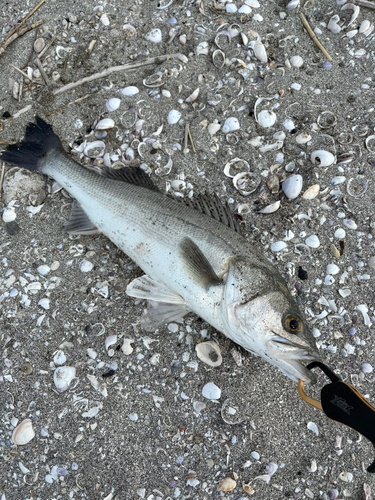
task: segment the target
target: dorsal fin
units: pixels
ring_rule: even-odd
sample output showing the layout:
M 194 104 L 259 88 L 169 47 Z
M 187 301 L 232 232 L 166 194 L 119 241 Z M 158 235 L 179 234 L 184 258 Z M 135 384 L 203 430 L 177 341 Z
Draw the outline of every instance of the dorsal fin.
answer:
M 101 172 L 101 175 L 114 180 L 121 181 L 140 186 L 156 191 L 160 190 L 156 187 L 147 173 L 139 167 L 128 167 L 117 169 L 113 169 L 109 167 L 105 167 Z
M 236 220 L 231 213 L 228 203 L 224 205 L 216 194 L 211 195 L 207 193 L 194 195 L 192 198 L 173 198 L 189 207 L 197 210 L 201 213 L 205 214 L 227 226 L 239 233 L 241 233 L 237 218 Z

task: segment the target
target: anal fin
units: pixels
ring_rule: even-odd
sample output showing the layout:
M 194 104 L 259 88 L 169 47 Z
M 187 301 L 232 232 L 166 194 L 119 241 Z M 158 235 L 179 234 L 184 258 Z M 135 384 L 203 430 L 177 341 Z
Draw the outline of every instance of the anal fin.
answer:
M 99 232 L 95 225 L 91 221 L 78 202 L 75 199 L 72 204 L 70 216 L 68 221 L 64 228 L 67 233 L 79 235 L 80 234 L 86 235 L 89 234 L 94 234 Z

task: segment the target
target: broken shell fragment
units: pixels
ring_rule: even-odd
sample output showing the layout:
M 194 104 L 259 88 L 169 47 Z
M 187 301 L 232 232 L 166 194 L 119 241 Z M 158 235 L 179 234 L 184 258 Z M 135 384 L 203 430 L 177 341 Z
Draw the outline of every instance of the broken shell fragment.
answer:
M 227 478 L 220 480 L 218 486 L 219 490 L 225 492 L 232 491 L 236 486 L 236 481 L 231 478 L 227 477 Z
M 298 144 L 304 144 L 311 140 L 312 138 L 312 136 L 306 132 L 301 132 L 301 133 L 297 135 L 295 139 Z
M 235 188 L 238 192 L 244 196 L 248 196 L 254 192 L 260 184 L 261 180 L 259 176 L 251 172 L 241 172 L 233 177 L 233 184 Z
M 208 55 L 209 53 L 209 47 L 208 42 L 205 41 L 200 43 L 199 44 L 196 49 L 196 54 L 199 55 Z
M 292 10 L 296 9 L 299 5 L 300 4 L 300 0 L 291 0 L 286 6 L 286 10 Z
M 103 156 L 105 148 L 105 143 L 102 141 L 94 141 L 88 144 L 87 144 L 83 151 L 84 155 L 88 157 L 89 158 L 97 158 Z
M 258 213 L 262 213 L 267 214 L 276 212 L 279 208 L 281 203 L 282 202 L 278 201 L 274 203 L 267 206 L 258 212 Z
M 335 15 L 331 17 L 328 23 L 327 27 L 332 33 L 336 34 L 340 32 L 341 31 L 341 27 L 338 24 L 339 19 L 340 21 L 340 17 L 337 15 Z
M 181 113 L 177 110 L 171 110 L 168 115 L 167 120 L 169 124 L 177 124 L 181 117 Z
M 42 51 L 43 50 L 45 46 L 45 42 L 43 38 L 39 38 L 35 40 L 34 45 L 34 51 L 38 53 Z
M 268 188 L 272 194 L 277 194 L 279 191 L 280 183 L 280 179 L 278 175 L 277 174 L 273 174 L 267 179 L 266 183 Z
M 212 59 L 213 63 L 216 68 L 221 68 L 224 66 L 225 60 L 225 53 L 221 50 L 220 49 L 216 49 L 213 53 L 212 55 Z
M 154 43 L 160 43 L 162 40 L 162 34 L 160 29 L 157 28 L 152 30 L 148 33 L 145 36 L 146 39 Z
M 228 162 L 227 162 L 224 168 L 224 173 L 227 177 L 234 178 L 236 174 L 231 172 L 231 169 L 236 170 L 243 169 L 244 166 L 247 170 L 250 170 L 250 166 L 248 162 L 242 159 L 238 158 L 235 158 Z
M 35 433 L 33 429 L 31 419 L 25 419 L 14 429 L 11 438 L 12 442 L 17 445 L 24 445 L 31 441 L 35 437 Z
M 236 130 L 240 129 L 240 125 L 238 119 L 235 117 L 230 117 L 226 119 L 224 124 L 222 128 L 222 132 L 226 134 L 230 132 L 236 131 Z
M 198 358 L 206 364 L 210 366 L 215 367 L 222 365 L 222 358 L 221 354 L 220 349 L 217 343 L 212 341 L 208 341 L 206 342 L 202 342 L 196 345 L 195 348 Z
M 347 25 L 342 28 L 343 29 L 345 29 L 349 27 L 357 18 L 359 14 L 360 10 L 359 6 L 352 3 L 347 3 L 341 8 L 342 12 L 344 10 L 352 9 L 353 11 L 353 13 L 351 18 Z
M 207 128 L 207 130 L 212 137 L 214 135 L 220 130 L 221 126 L 221 125 L 217 123 L 210 123 Z
M 105 119 L 100 120 L 97 124 L 95 128 L 97 130 L 106 130 L 114 127 L 115 123 L 113 119 L 109 118 L 105 118 Z
M 302 190 L 303 180 L 302 176 L 298 174 L 294 175 L 293 175 L 285 180 L 282 184 L 282 189 L 286 196 L 291 200 L 297 198 Z
M 315 184 L 306 190 L 302 196 L 305 199 L 313 199 L 318 195 L 320 190 L 320 186 L 319 184 Z
M 263 110 L 257 115 L 256 120 L 259 126 L 263 128 L 268 128 L 274 125 L 276 121 L 277 117 L 277 115 L 272 111 L 267 110 Z
M 186 100 L 185 102 L 189 102 L 188 103 L 192 102 L 196 100 L 199 94 L 199 88 L 197 88 Z
M 202 394 L 206 399 L 215 400 L 220 399 L 221 395 L 221 389 L 214 384 L 213 382 L 206 383 L 202 390 Z
M 62 366 L 64 367 L 59 367 L 55 370 L 54 375 L 54 383 L 57 390 L 60 393 L 65 391 L 69 388 L 71 383 L 76 377 L 76 371 L 75 367 L 67 366 Z
M 325 167 L 332 165 L 335 161 L 335 156 L 331 153 L 329 151 L 321 150 L 316 150 L 311 153 L 311 160 L 313 164 L 318 166 Z

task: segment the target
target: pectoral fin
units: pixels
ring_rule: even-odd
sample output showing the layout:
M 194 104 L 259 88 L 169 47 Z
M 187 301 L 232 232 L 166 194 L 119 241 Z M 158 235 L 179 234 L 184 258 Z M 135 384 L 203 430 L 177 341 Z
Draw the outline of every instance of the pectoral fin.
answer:
M 75 199 L 72 204 L 70 216 L 68 221 L 64 228 L 66 232 L 77 235 L 81 234 L 85 235 L 98 233 L 99 231 L 89 218 L 82 208 Z
M 207 289 L 211 286 L 220 285 L 221 281 L 218 277 L 207 259 L 197 245 L 189 238 L 184 238 L 180 244 L 180 253 L 191 276 L 194 280 L 202 284 L 203 287 Z

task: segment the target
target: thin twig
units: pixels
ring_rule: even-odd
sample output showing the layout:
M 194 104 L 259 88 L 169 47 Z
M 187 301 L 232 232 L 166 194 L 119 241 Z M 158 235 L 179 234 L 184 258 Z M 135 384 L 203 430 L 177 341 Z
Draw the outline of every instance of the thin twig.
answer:
M 9 145 L 17 144 L 17 142 L 9 141 L 0 140 L 0 144 L 4 144 Z
M 113 73 L 127 70 L 131 70 L 143 66 L 160 63 L 166 60 L 175 58 L 179 59 L 183 62 L 187 62 L 187 57 L 179 53 L 175 54 L 169 54 L 146 59 L 146 60 L 140 62 L 111 67 L 99 73 L 96 73 L 90 76 L 69 84 L 65 85 L 65 86 L 55 90 L 52 94 L 56 95 L 77 87 L 85 83 L 90 82 L 97 79 L 103 78 Z
M 19 92 L 18 101 L 20 102 L 22 98 L 23 88 L 24 77 L 22 75 L 21 77 L 19 87 Z
M 375 3 L 365 0 L 352 0 L 352 3 L 359 6 L 370 8 L 375 10 Z
M 30 80 L 29 76 L 24 72 L 23 71 L 12 64 L 10 65 L 22 75 L 26 78 Z
M 40 53 L 38 56 L 39 59 L 41 60 L 42 57 L 50 47 L 55 41 L 56 37 L 53 37 L 52 39 Z
M 19 117 L 22 114 L 28 111 L 32 108 L 32 105 L 30 104 L 20 110 L 11 117 L 7 119 L 10 121 L 15 119 Z
M 45 1 L 46 0 L 41 0 L 39 4 L 34 8 L 32 10 L 14 29 L 6 36 L 5 40 L 6 40 L 12 36 L 26 21 L 26 20 L 34 14 L 41 6 Z
M 45 71 L 39 58 L 36 58 L 35 61 L 45 82 L 48 87 L 50 84 L 50 82 L 48 77 L 45 72 Z
M 70 102 L 69 103 L 54 111 L 49 113 L 45 113 L 46 116 L 51 116 L 56 114 L 60 112 L 66 108 L 74 104 L 84 100 L 91 96 L 93 94 L 87 94 L 83 97 L 79 98 L 74 101 Z
M 17 30 L 12 36 L 4 40 L 0 45 L 0 55 L 4 53 L 8 45 L 9 45 L 15 40 L 19 37 L 23 35 L 27 32 L 31 30 L 36 28 L 42 24 L 43 24 L 43 20 L 40 20 L 35 23 L 23 26 L 18 29 Z
M 322 52 L 324 54 L 328 61 L 332 61 L 331 57 L 323 46 L 319 41 L 314 33 L 307 20 L 303 13 L 299 14 L 304 26 L 309 34 L 311 38 L 318 47 Z
M 190 130 L 189 123 L 188 125 L 188 133 L 189 137 L 192 147 L 194 153 L 196 153 L 195 147 L 194 144 Z
M 186 155 L 188 152 L 188 123 L 186 123 L 185 127 L 185 131 L 184 148 L 183 153 Z
M 3 161 L 2 167 L 0 179 L 0 202 L 2 198 L 2 187 L 5 171 L 5 164 Z

